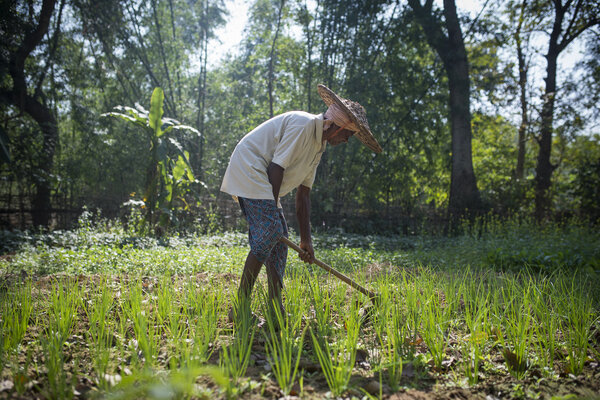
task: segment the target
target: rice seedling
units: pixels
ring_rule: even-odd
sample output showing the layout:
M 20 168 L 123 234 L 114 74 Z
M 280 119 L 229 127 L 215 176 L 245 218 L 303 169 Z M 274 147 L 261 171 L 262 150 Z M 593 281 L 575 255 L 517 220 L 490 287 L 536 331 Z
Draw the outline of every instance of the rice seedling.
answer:
M 528 367 L 528 357 L 529 347 L 532 341 L 532 307 L 530 303 L 530 293 L 532 285 L 531 277 L 523 285 L 522 287 L 516 279 L 509 279 L 506 286 L 502 287 L 502 294 L 505 310 L 503 317 L 503 325 L 506 330 L 506 345 L 504 348 L 503 353 L 509 372 L 519 379 L 522 379 Z
M 386 373 L 386 381 L 393 392 L 398 391 L 402 372 L 403 357 L 406 353 L 405 348 L 407 345 L 409 333 L 406 321 L 406 312 L 402 303 L 399 298 L 394 294 L 399 291 L 396 288 L 396 282 L 387 276 L 377 282 L 378 291 L 380 298 L 379 304 L 375 309 L 372 320 L 375 333 L 375 340 L 374 347 L 371 352 L 374 358 L 375 371 L 379 374 L 380 382 L 383 378 L 383 374 Z
M 33 309 L 32 290 L 31 280 L 27 280 L 22 284 L 16 286 L 14 290 L 7 292 L 2 291 L 0 298 L 0 372 L 4 365 L 6 355 L 17 348 L 21 342 L 27 330 Z
M 152 367 L 156 362 L 158 353 L 160 334 L 160 328 L 155 320 L 154 313 L 150 313 L 144 305 L 148 302 L 143 299 L 142 286 L 142 281 L 138 279 L 129 283 L 127 287 L 128 293 L 127 299 L 122 304 L 123 312 L 132 322 L 135 338 L 137 342 L 133 345 L 137 362 L 141 362 L 136 348 L 140 349 L 145 367 Z
M 305 273 L 301 273 L 296 270 L 292 270 L 287 276 L 288 280 L 283 301 L 284 307 L 288 314 L 288 318 L 292 318 L 294 322 L 299 324 L 304 316 L 307 308 L 307 304 L 306 299 L 310 293 L 306 283 L 307 281 L 310 282 L 310 280 Z
M 143 369 L 123 378 L 118 384 L 108 390 L 104 398 L 108 400 L 165 399 L 186 399 L 195 398 L 205 399 L 214 397 L 215 393 L 209 389 L 197 384 L 197 378 L 201 376 L 209 376 L 220 386 L 226 385 L 226 379 L 218 368 L 210 366 L 198 366 L 200 367 L 188 368 L 172 371 L 168 374 L 164 374 L 151 369 Z
M 549 375 L 553 372 L 554 362 L 557 347 L 557 336 L 559 320 L 556 303 L 560 300 L 560 295 L 556 290 L 553 281 L 548 277 L 543 277 L 537 281 L 531 292 L 532 297 L 531 302 L 533 306 L 535 321 L 533 325 L 534 330 L 538 362 L 544 374 Z
M 405 358 L 413 359 L 416 351 L 416 346 L 419 341 L 419 332 L 422 316 L 420 294 L 417 282 L 411 282 L 407 273 L 404 270 L 402 274 L 402 279 L 400 283 L 400 292 L 404 294 L 404 299 L 406 307 L 406 329 L 408 336 L 405 340 L 405 344 L 403 348 L 403 354 Z
M 45 352 L 45 357 L 48 381 L 48 397 L 59 399 L 67 399 L 73 397 L 73 383 L 67 382 L 67 374 L 64 366 L 65 362 L 64 357 L 63 347 L 67 339 L 70 335 L 75 324 L 80 298 L 80 291 L 77 281 L 68 281 L 66 286 L 61 279 L 54 282 L 50 292 L 49 320 L 45 330 L 45 334 L 42 340 L 42 346 Z
M 402 349 L 406 340 L 407 328 L 402 310 L 398 305 L 394 305 L 391 310 L 391 314 L 385 329 L 385 340 L 380 339 L 381 346 L 384 360 L 381 366 L 386 368 L 387 374 L 387 382 L 393 392 L 398 391 L 400 387 L 400 382 L 402 375 L 403 366 Z
M 568 287 L 566 280 L 562 280 L 563 303 L 562 318 L 560 324 L 564 339 L 567 352 L 567 372 L 577 375 L 583 371 L 584 365 L 588 358 L 589 339 L 591 334 L 591 330 L 595 320 L 593 304 L 591 300 L 586 294 L 576 290 L 577 286 L 580 284 L 576 278 L 572 278 Z
M 187 286 L 186 291 L 185 306 L 189 330 L 187 337 L 184 334 L 184 340 L 180 341 L 179 353 L 181 357 L 181 366 L 186 366 L 193 369 L 208 360 L 214 348 L 214 344 L 219 333 L 218 325 L 220 305 L 223 301 L 223 293 L 221 289 L 217 287 L 212 290 L 204 289 L 198 290 L 191 281 Z
M 282 315 L 280 308 L 275 300 L 270 301 L 263 291 L 263 313 L 266 319 L 267 331 L 265 334 L 265 339 L 268 361 L 271 366 L 273 374 L 284 396 L 289 395 L 295 381 L 298 370 L 302 348 L 305 330 L 301 330 L 300 323 L 302 318 Z
M 328 337 L 331 333 L 332 328 L 330 322 L 332 301 L 330 293 L 324 285 L 319 284 L 318 279 L 314 278 L 315 279 L 308 279 L 311 296 L 310 296 L 314 311 L 314 323 L 316 326 L 316 330 L 319 337 Z
M 170 277 L 164 274 L 157 288 L 156 304 L 155 304 L 157 312 L 156 314 L 158 323 L 164 327 L 164 333 L 175 342 L 177 342 L 184 332 L 183 318 L 180 303 L 180 293 L 176 290 Z
M 106 388 L 108 385 L 107 378 L 108 366 L 110 359 L 110 351 L 114 337 L 113 332 L 114 328 L 114 324 L 110 316 L 114 306 L 114 294 L 108 285 L 107 278 L 103 277 L 99 285 L 91 287 L 90 298 L 86 305 L 85 310 L 88 318 L 89 326 L 87 333 L 88 339 L 91 344 L 91 348 L 94 367 L 98 382 L 101 388 Z
M 345 330 L 342 334 L 342 337 L 337 337 L 335 341 L 331 342 L 325 338 L 319 338 L 312 329 L 310 331 L 313 344 L 313 348 L 328 384 L 328 386 L 334 396 L 339 396 L 347 389 L 352 371 L 355 363 L 360 325 L 360 318 L 358 314 L 358 302 L 355 296 L 351 299 L 349 309 L 342 311 Z
M 50 318 L 48 328 L 54 332 L 63 344 L 70 334 L 75 324 L 77 316 L 77 311 L 80 304 L 80 291 L 78 282 L 75 280 L 69 280 L 66 284 L 61 280 L 56 280 L 53 285 L 50 294 Z
M 188 355 L 192 346 L 193 340 L 187 338 L 187 316 L 186 309 L 182 303 L 182 296 L 181 291 L 176 288 L 170 276 L 164 275 L 157 286 L 156 290 L 157 294 L 153 299 L 155 300 L 153 305 L 156 311 L 156 322 L 158 326 L 162 327 L 162 331 L 167 339 L 168 360 L 171 369 L 177 368 L 182 362 L 182 356 L 189 359 Z
M 427 290 L 423 296 L 422 310 L 423 314 L 422 327 L 422 335 L 432 357 L 437 370 L 441 370 L 442 365 L 445 355 L 449 322 L 449 318 L 441 300 L 441 294 L 436 292 L 431 286 L 425 286 Z
M 471 385 L 476 384 L 479 379 L 479 373 L 483 350 L 487 339 L 487 334 L 488 330 L 486 324 L 489 313 L 488 308 L 489 294 L 483 287 L 481 283 L 476 284 L 470 273 L 468 273 L 464 282 L 462 293 L 464 301 L 464 319 L 468 332 L 468 336 L 462 345 L 462 360 L 466 377 Z
M 10 266 L 5 287 L 0 288 L 0 349 L 4 358 L 0 391 L 7 397 L 78 398 L 73 385 L 87 397 L 128 398 L 248 398 L 283 396 L 298 384 L 300 397 L 320 398 L 357 395 L 353 383 L 373 383 L 363 395 L 371 399 L 391 396 L 404 385 L 431 387 L 431 395 L 442 399 L 457 394 L 448 387 L 469 383 L 469 393 L 499 396 L 493 389 L 498 383 L 507 397 L 531 396 L 550 397 L 548 377 L 557 393 L 566 393 L 576 383 L 589 389 L 597 357 L 598 274 L 586 272 L 580 276 L 569 271 L 532 275 L 513 273 L 529 260 L 537 260 L 540 269 L 558 261 L 544 261 L 547 252 L 526 248 L 540 243 L 522 232 L 514 250 L 512 232 L 500 231 L 496 237 L 482 239 L 479 232 L 460 238 L 371 238 L 368 250 L 363 237 L 343 234 L 331 240 L 363 247 L 324 249 L 325 255 L 347 268 L 347 272 L 378 292 L 381 300 L 370 314 L 361 314 L 365 299 L 333 278 L 319 272 L 309 275 L 310 270 L 294 257 L 286 276 L 283 303 L 287 314 L 279 315 L 263 296 L 252 297 L 252 305 L 235 306 L 240 312 L 232 329 L 225 320 L 230 290 L 235 289 L 236 274 L 247 253 L 246 242 L 207 250 L 199 246 L 182 249 L 166 242 L 180 243 L 181 238 L 156 239 L 140 238 L 131 246 L 111 237 L 85 237 L 85 249 L 42 245 L 34 251 L 21 252 L 13 261 L 0 260 L 0 266 Z M 84 271 L 79 283 L 64 279 L 47 284 L 53 278 L 34 276 L 33 283 L 13 283 L 20 269 L 27 269 L 30 263 L 36 271 Z M 258 309 L 266 318 L 262 331 L 257 330 L 249 309 Z M 134 271 L 136 275 L 84 276 L 103 267 L 102 273 Z M 361 271 L 370 262 L 384 264 L 387 274 L 367 278 L 366 272 L 381 271 L 376 264 Z M 267 375 L 260 368 L 263 359 L 271 366 Z M 252 345 L 257 365 L 250 369 Z M 503 269 L 487 269 L 496 260 Z M 197 275 L 182 278 L 188 271 L 200 271 Z M 146 286 L 147 280 L 159 282 L 155 287 Z M 368 351 L 357 356 L 358 345 Z M 134 278 L 141 271 L 149 278 Z M 429 265 L 418 267 L 424 259 Z M 194 243 L 208 238 L 193 238 Z M 7 381 L 15 383 L 7 390 Z M 212 353 L 218 347 L 219 357 Z
M 234 298 L 233 305 L 234 322 L 233 327 L 233 342 L 222 346 L 219 361 L 221 369 L 227 378 L 227 385 L 225 386 L 226 396 L 230 398 L 238 394 L 237 386 L 241 377 L 246 373 L 250 358 L 251 348 L 255 333 L 255 328 L 252 316 L 249 299 L 244 297 L 240 298 Z

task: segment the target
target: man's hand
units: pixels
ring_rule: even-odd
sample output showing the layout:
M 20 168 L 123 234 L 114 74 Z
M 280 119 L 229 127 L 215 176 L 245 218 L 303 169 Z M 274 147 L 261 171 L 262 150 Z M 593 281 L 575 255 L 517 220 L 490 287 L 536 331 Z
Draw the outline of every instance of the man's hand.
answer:
M 315 259 L 313 245 L 312 247 L 312 242 L 307 242 L 301 241 L 299 245 L 300 248 L 304 250 L 304 253 L 299 253 L 299 257 L 306 263 L 312 264 L 313 263 Z

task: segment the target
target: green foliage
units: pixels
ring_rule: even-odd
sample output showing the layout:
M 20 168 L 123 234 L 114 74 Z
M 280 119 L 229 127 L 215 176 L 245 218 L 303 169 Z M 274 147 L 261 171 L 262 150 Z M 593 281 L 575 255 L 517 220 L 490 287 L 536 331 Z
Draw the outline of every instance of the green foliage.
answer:
M 310 330 L 314 352 L 323 372 L 330 390 L 334 396 L 340 396 L 348 387 L 350 379 L 355 363 L 361 322 L 358 314 L 357 301 L 351 301 L 349 309 L 344 311 L 345 316 L 343 320 L 345 331 L 339 336 L 334 336 L 324 337 Z
M 150 148 L 149 161 L 144 198 L 144 206 L 147 210 L 146 221 L 151 227 L 157 222 L 166 229 L 171 224 L 178 225 L 177 210 L 188 210 L 188 205 L 184 197 L 191 192 L 191 185 L 196 182 L 189 163 L 189 152 L 184 150 L 176 139 L 168 136 L 175 130 L 187 130 L 199 136 L 199 132 L 195 128 L 181 124 L 177 121 L 169 118 L 163 118 L 164 91 L 158 86 L 152 93 L 150 111 L 146 110 L 137 103 L 136 108 L 121 106 L 114 107 L 117 111 L 103 114 L 103 116 L 109 116 L 122 119 L 142 128 L 150 142 Z M 178 152 L 176 158 L 169 154 L 169 150 Z M 177 204 L 177 200 L 183 204 Z
M 474 232 L 467 230 L 454 237 L 362 237 L 333 234 L 314 237 L 318 256 L 380 294 L 380 305 L 367 312 L 368 299 L 314 266 L 305 265 L 291 254 L 285 276 L 284 304 L 288 315 L 277 314 L 264 295 L 236 306 L 235 300 L 229 300 L 238 282 L 231 274 L 240 274 L 248 247 L 244 235 L 137 238 L 127 243 L 128 235 L 117 225 L 93 222 L 88 213 L 74 232 L 22 235 L 23 244 L 14 246 L 15 254 L 0 261 L 0 271 L 9 284 L 0 293 L 2 339 L 28 346 L 10 345 L 2 373 L 13 378 L 15 388 L 8 391 L 9 397 L 17 392 L 23 397 L 41 392 L 46 398 L 69 398 L 75 396 L 74 388 L 90 387 L 108 398 L 264 397 L 276 381 L 283 392 L 293 393 L 292 384 L 312 385 L 318 375 L 301 369 L 317 362 L 333 395 L 350 395 L 367 379 L 377 379 L 388 385 L 392 393 L 409 382 L 419 386 L 441 376 L 444 381 L 478 390 L 481 384 L 522 385 L 525 394 L 529 381 L 555 380 L 564 373 L 577 375 L 577 378 L 561 377 L 561 381 L 584 383 L 588 373 L 594 373 L 589 357 L 596 357 L 598 345 L 593 339 L 598 325 L 599 276 L 596 269 L 549 264 L 533 274 L 522 263 L 520 273 L 489 263 L 487 252 L 497 246 L 507 250 L 528 245 L 531 252 L 556 250 L 546 244 L 562 240 L 567 247 L 583 242 L 598 249 L 598 233 L 580 225 L 558 227 L 489 221 Z M 48 258 L 35 259 L 41 252 L 56 257 L 52 271 L 78 275 L 78 280 L 39 276 L 48 272 Z M 14 283 L 20 274 L 34 274 L 35 289 L 27 284 Z M 28 382 L 40 367 L 47 372 L 34 389 Z M 233 301 L 236 312 L 233 325 L 224 318 Z M 587 260 L 599 257 L 593 251 L 581 258 Z M 326 388 L 312 393 L 323 398 Z M 303 340 L 307 328 L 311 331 L 309 341 Z M 262 367 L 272 367 L 269 374 L 262 373 Z

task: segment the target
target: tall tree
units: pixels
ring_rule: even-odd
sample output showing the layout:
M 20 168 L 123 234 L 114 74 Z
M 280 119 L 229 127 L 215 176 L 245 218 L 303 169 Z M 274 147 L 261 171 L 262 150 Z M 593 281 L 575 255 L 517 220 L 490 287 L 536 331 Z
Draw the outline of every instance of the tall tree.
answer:
M 557 83 L 558 57 L 570 44 L 587 30 L 592 27 L 600 24 L 600 3 L 594 0 L 553 0 L 551 4 L 553 17 L 552 26 L 549 37 L 548 49 L 545 55 L 546 61 L 546 73 L 541 116 L 541 127 L 539 135 L 536 139 L 539 146 L 537 161 L 535 183 L 535 216 L 538 221 L 542 220 L 546 215 L 550 205 L 549 190 L 551 186 L 551 179 L 553 171 L 558 167 L 551 162 L 554 111 L 558 88 Z
M 527 43 L 529 38 L 529 32 L 524 32 L 525 16 L 527 5 L 527 0 L 522 0 L 516 11 L 511 13 L 511 21 L 517 20 L 516 28 L 513 34 L 516 46 L 519 78 L 518 77 L 519 94 L 521 113 L 521 120 L 518 132 L 518 145 L 517 160 L 514 177 L 518 182 L 524 178 L 524 170 L 526 149 L 527 137 L 527 132 L 529 128 L 529 107 L 527 90 L 528 72 L 529 67 L 524 50 L 524 42 Z
M 466 212 L 478 212 L 481 208 L 481 201 L 473 168 L 471 142 L 472 138 L 471 125 L 469 64 L 457 12 L 455 0 L 444 0 L 444 25 L 439 20 L 438 15 L 433 8 L 433 0 L 426 0 L 424 5 L 418 0 L 408 0 L 409 4 L 414 11 L 416 19 L 423 29 L 427 38 L 429 45 L 436 50 L 442 60 L 449 81 L 449 99 L 452 145 L 452 163 L 449 206 L 451 216 L 458 216 Z
M 3 73 L 7 70 L 12 81 L 10 85 L 0 87 L 0 98 L 4 102 L 10 104 L 31 117 L 37 124 L 42 134 L 42 148 L 38 165 L 39 171 L 34 180 L 36 191 L 32 202 L 33 210 L 33 223 L 37 226 L 48 226 L 50 220 L 51 206 L 52 171 L 55 151 L 59 139 L 57 119 L 53 109 L 48 103 L 43 87 L 46 70 L 41 71 L 39 75 L 33 77 L 26 65 L 27 61 L 30 56 L 42 42 L 48 30 L 57 0 L 44 0 L 36 22 L 33 7 L 29 7 L 29 21 L 11 21 L 23 30 L 7 40 L 2 53 L 0 69 Z M 56 47 L 49 46 L 48 55 L 48 64 L 51 64 L 52 57 Z M 60 33 L 60 12 L 59 15 L 55 35 Z M 15 12 L 17 8 L 23 6 L 13 3 L 11 12 Z M 23 37 L 19 44 L 15 42 L 19 36 Z
M 280 0 L 277 18 L 277 23 L 275 31 L 272 42 L 270 54 L 269 58 L 268 79 L 268 86 L 269 104 L 270 118 L 273 118 L 274 114 L 273 107 L 274 98 L 273 97 L 273 85 L 275 77 L 274 74 L 274 66 L 276 55 L 276 45 L 279 34 L 281 28 L 282 18 L 285 0 Z

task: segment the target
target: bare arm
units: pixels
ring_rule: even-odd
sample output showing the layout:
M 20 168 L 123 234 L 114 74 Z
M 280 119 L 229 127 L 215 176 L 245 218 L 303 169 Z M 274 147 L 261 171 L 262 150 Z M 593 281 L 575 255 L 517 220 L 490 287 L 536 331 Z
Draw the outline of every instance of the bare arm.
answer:
M 280 189 L 283 178 L 284 172 L 284 168 L 275 163 L 271 162 L 267 168 L 267 173 L 269 181 L 272 186 L 272 189 L 275 202 L 277 203 L 278 201 Z
M 300 247 L 307 253 L 303 254 L 300 254 L 300 258 L 305 262 L 312 263 L 314 262 L 314 250 L 312 244 L 310 221 L 310 188 L 300 185 L 297 190 L 296 197 L 296 213 L 300 231 Z

